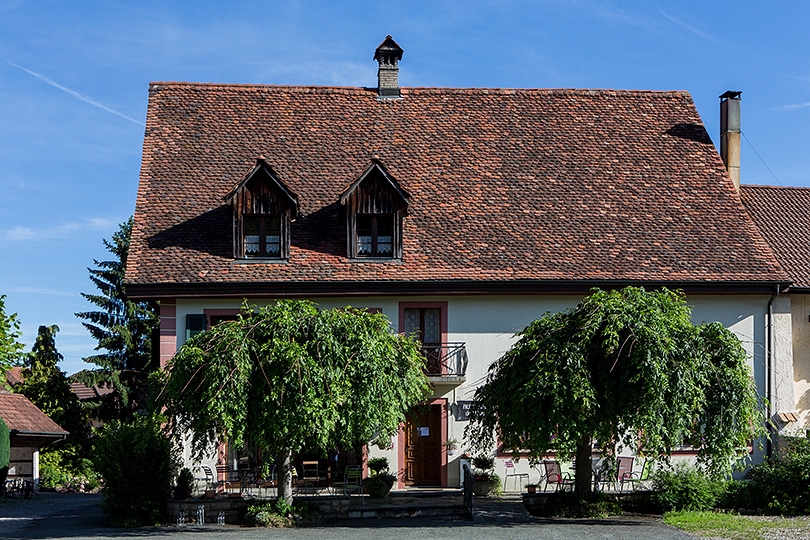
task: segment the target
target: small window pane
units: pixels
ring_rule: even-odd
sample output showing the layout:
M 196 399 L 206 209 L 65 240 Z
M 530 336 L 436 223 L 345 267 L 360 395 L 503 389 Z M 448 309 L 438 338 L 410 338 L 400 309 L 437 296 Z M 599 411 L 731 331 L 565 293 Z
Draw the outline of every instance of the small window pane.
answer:
M 380 256 L 391 256 L 393 251 L 392 236 L 379 236 L 377 242 L 377 254 Z
M 358 255 L 363 255 L 367 256 L 372 254 L 372 238 L 369 234 L 368 236 L 358 236 Z
M 244 220 L 244 249 L 246 257 L 257 257 L 261 255 L 260 234 L 260 221 L 258 217 L 252 216 L 247 216 Z
M 280 236 L 268 236 L 266 244 L 266 249 L 267 255 L 272 257 L 276 257 L 280 256 L 281 250 Z

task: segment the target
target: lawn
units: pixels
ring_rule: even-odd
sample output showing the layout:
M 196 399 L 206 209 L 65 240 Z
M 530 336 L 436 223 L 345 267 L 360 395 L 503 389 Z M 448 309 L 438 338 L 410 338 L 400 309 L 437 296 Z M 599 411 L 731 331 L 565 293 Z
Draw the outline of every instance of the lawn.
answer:
M 721 513 L 681 511 L 668 513 L 664 517 L 664 522 L 700 537 L 742 540 L 756 540 L 810 538 L 810 516 L 792 517 L 793 518 L 770 516 L 745 516 Z

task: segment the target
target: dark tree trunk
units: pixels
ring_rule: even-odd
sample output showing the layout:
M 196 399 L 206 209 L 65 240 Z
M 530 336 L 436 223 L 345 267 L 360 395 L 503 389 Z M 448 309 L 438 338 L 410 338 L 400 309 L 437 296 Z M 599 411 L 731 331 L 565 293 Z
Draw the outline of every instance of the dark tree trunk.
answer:
M 592 448 L 590 436 L 584 436 L 580 441 L 577 447 L 575 477 L 575 492 L 581 496 L 591 493 L 592 489 L 592 475 L 591 464 Z
M 277 456 L 276 462 L 277 480 L 278 498 L 286 502 L 291 505 L 293 501 L 292 488 L 292 476 L 291 449 L 283 449 Z

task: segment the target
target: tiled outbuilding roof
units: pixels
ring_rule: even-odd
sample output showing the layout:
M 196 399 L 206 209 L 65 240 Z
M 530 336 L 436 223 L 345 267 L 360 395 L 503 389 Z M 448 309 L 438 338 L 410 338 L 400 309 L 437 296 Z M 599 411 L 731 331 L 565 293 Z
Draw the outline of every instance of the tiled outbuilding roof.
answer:
M 810 188 L 802 187 L 783 187 L 748 185 L 742 185 L 741 197 L 744 204 L 766 241 L 771 247 L 776 257 L 790 277 L 793 282 L 790 290 L 805 289 L 810 290 Z
M 158 284 L 211 285 L 270 283 L 412 283 L 416 291 L 421 283 L 550 283 L 570 281 L 610 281 L 684 283 L 762 283 L 788 280 L 745 211 L 687 92 L 588 90 L 401 88 L 403 99 L 377 100 L 376 88 L 294 87 L 172 83 L 152 83 L 150 89 L 142 167 L 126 281 L 133 296 Z M 233 259 L 232 216 L 224 198 L 256 163 L 260 154 L 298 198 L 301 216 L 292 223 L 290 256 L 287 262 L 238 262 Z M 346 259 L 346 229 L 338 198 L 376 158 L 411 197 L 404 223 L 402 261 L 360 262 Z
M 68 433 L 47 416 L 26 397 L 21 394 L 15 394 L 0 390 L 0 416 L 5 422 L 10 430 L 19 432 L 26 435 L 45 435 L 62 436 Z

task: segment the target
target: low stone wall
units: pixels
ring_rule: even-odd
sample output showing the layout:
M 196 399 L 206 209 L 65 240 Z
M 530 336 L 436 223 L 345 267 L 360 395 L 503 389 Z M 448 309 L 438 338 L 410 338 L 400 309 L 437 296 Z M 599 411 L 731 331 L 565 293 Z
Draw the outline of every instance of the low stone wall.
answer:
M 628 511 L 642 513 L 654 513 L 657 511 L 651 501 L 652 491 L 634 491 L 636 492 L 610 493 L 617 497 L 624 511 Z M 552 498 L 557 494 L 553 492 L 542 492 L 533 494 L 523 494 L 523 504 L 530 514 L 535 515 L 542 515 L 544 508 Z
M 274 499 L 252 499 L 219 497 L 214 499 L 197 498 L 182 500 L 170 500 L 167 505 L 167 512 L 172 523 L 177 521 L 180 512 L 185 512 L 185 523 L 196 523 L 198 509 L 202 504 L 205 514 L 205 523 L 216 523 L 220 512 L 224 512 L 225 524 L 238 524 L 242 515 L 249 505 L 270 501 Z M 309 496 L 297 498 L 297 501 L 313 504 L 317 507 L 322 517 L 329 518 L 348 518 L 350 514 L 350 496 Z

